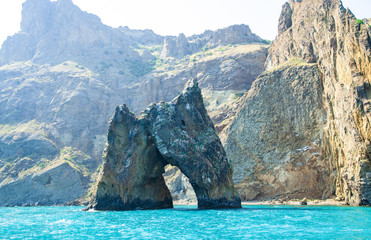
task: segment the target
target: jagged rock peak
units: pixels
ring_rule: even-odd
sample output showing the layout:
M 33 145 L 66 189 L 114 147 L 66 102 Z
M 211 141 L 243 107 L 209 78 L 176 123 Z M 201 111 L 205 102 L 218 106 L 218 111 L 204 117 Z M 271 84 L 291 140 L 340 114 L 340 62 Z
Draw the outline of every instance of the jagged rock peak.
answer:
M 232 169 L 229 163 L 222 145 L 203 104 L 201 92 L 196 81 L 192 80 L 186 84 L 184 91 L 171 102 L 163 102 L 156 104 L 151 104 L 137 119 L 125 105 L 117 108 L 109 126 L 108 143 L 104 154 L 102 171 L 98 180 L 96 192 L 88 208 L 99 210 L 161 209 L 160 208 L 172 208 L 172 198 L 163 178 L 164 168 L 167 164 L 175 165 L 188 177 L 197 197 L 199 208 L 241 208 L 240 198 L 234 188 L 232 178 Z
M 287 1 L 282 7 L 281 15 L 280 16 L 278 26 L 278 34 L 280 34 L 282 33 L 291 27 L 292 23 L 292 18 L 291 20 L 292 14 L 292 10 L 290 5 Z
M 26 32 L 34 32 L 38 35 L 43 34 L 51 25 L 52 20 L 54 13 L 55 8 L 55 4 L 47 0 L 28 0 L 22 4 L 22 14 L 21 27 L 21 31 Z
M 193 35 L 188 38 L 183 34 L 181 34 L 177 37 L 172 36 L 168 36 L 165 38 L 164 45 L 161 57 L 170 57 L 181 58 L 189 54 L 192 54 L 200 50 L 204 47 L 211 48 L 216 47 L 220 45 L 237 44 L 246 43 L 266 43 L 266 41 L 262 39 L 258 36 L 252 32 L 248 25 L 242 24 L 238 25 L 234 25 L 221 29 L 214 31 L 208 30 L 201 34 L 197 35 Z
M 245 43 L 258 42 L 263 42 L 265 41 L 255 34 L 251 32 L 251 30 L 249 26 L 244 24 L 239 24 L 241 25 L 234 25 L 221 29 L 218 30 L 214 32 L 208 44 L 209 46 L 214 47 L 212 46 L 231 44 Z
M 102 24 L 99 18 L 95 15 L 84 12 L 70 0 L 59 0 L 55 2 L 48 0 L 27 0 L 22 6 L 22 12 L 21 31 L 33 34 L 39 36 L 38 34 L 42 34 L 48 31 L 53 27 L 63 28 L 64 25 L 70 25 L 72 21 L 78 22 L 89 16 L 86 20 L 93 21 L 89 24 L 96 24 L 95 21 L 96 21 Z
M 191 54 L 196 51 L 195 46 L 191 45 L 188 41 L 186 36 L 182 33 L 176 37 L 170 36 L 166 36 L 164 40 L 164 46 L 160 57 L 165 58 L 169 56 L 177 58 L 181 58 L 187 55 Z

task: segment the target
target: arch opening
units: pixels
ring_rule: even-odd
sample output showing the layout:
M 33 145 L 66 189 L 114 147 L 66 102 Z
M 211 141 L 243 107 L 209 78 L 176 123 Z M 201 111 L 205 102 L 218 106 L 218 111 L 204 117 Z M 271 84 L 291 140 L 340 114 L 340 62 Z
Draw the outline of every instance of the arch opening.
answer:
M 169 164 L 165 166 L 165 173 L 162 174 L 163 177 L 172 197 L 173 205 L 198 205 L 196 194 L 188 178 L 178 167 Z

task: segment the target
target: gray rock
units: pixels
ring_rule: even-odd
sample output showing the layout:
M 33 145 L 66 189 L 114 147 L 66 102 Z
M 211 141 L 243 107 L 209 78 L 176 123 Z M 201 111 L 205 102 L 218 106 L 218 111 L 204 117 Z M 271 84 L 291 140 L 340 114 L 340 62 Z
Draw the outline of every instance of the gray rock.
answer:
M 242 198 L 246 200 L 255 200 L 286 196 L 292 198 L 300 198 L 304 193 L 307 197 L 316 198 L 330 195 L 330 184 L 328 176 L 329 167 L 321 148 L 322 140 L 322 133 L 325 122 L 325 114 L 322 101 L 322 81 L 317 66 L 302 63 L 292 62 L 286 65 L 264 73 L 254 82 L 252 87 L 242 100 L 242 104 L 231 124 L 220 134 L 228 157 L 232 161 L 234 168 L 233 179 Z
M 250 31 L 249 26 L 242 24 L 240 25 L 234 25 L 215 31 L 206 31 L 202 34 L 198 35 L 194 35 L 188 38 L 184 34 L 180 34 L 177 38 L 170 36 L 165 37 L 163 49 L 161 55 L 162 58 L 170 57 L 174 57 L 180 59 L 186 56 L 186 55 L 190 55 L 200 51 L 205 50 L 219 46 L 225 45 L 247 43 L 266 43 L 266 41 L 262 39 L 258 36 Z
M 152 104 L 137 118 L 129 111 L 125 105 L 116 108 L 115 114 L 111 122 L 108 137 L 108 144 L 105 152 L 103 168 L 98 181 L 96 193 L 88 207 L 98 210 L 118 210 L 172 208 L 172 198 L 163 178 L 164 166 L 168 164 L 178 167 L 189 179 L 196 194 L 199 208 L 237 208 L 241 207 L 240 199 L 234 189 L 232 178 L 232 170 L 218 136 L 215 131 L 212 123 L 203 105 L 201 92 L 196 81 L 190 81 L 180 95 L 169 103 Z
M 371 68 L 370 27 L 365 24 L 358 24 L 354 15 L 343 7 L 340 0 L 324 0 L 316 1 L 304 0 L 302 1 L 290 1 L 290 6 L 284 5 L 280 21 L 280 33 L 270 48 L 266 64 L 268 71 L 261 76 L 266 76 L 289 62 L 313 63 L 317 64 L 323 85 L 322 95 L 323 126 L 318 125 L 319 129 L 311 133 L 319 133 L 321 140 L 315 148 L 322 157 L 310 164 L 303 155 L 293 162 L 292 168 L 297 169 L 296 162 L 302 162 L 309 169 L 316 165 L 321 165 L 316 169 L 323 172 L 316 181 L 322 179 L 328 191 L 324 192 L 323 197 L 329 194 L 336 194 L 337 199 L 343 199 L 351 205 L 371 205 L 371 185 L 366 175 L 371 170 L 370 149 L 370 134 L 371 104 L 369 99 L 371 75 Z M 275 182 L 277 178 L 271 168 L 261 163 L 264 159 L 254 157 L 255 151 L 247 151 L 245 159 L 249 159 L 250 165 L 244 172 L 245 176 L 249 175 L 249 179 L 259 179 L 254 182 L 246 182 L 247 186 L 257 185 L 249 196 L 257 197 L 269 195 L 269 189 L 259 188 L 266 182 Z M 244 123 L 250 126 L 267 122 L 266 116 L 271 116 L 273 121 L 280 120 L 278 113 L 273 116 L 268 112 L 249 112 L 253 107 L 245 107 L 255 100 L 246 96 L 247 101 L 242 114 L 247 117 L 246 121 L 237 117 L 231 127 Z M 271 140 L 281 139 L 273 136 L 281 136 L 282 129 L 278 128 L 270 132 L 266 131 L 272 129 L 271 125 L 266 129 L 260 127 L 258 131 L 241 129 L 242 132 L 255 132 L 255 139 L 266 136 Z M 266 144 L 266 154 L 279 152 L 288 154 L 291 160 L 291 151 L 287 150 L 282 152 L 278 150 L 286 146 L 286 141 L 280 141 L 273 145 Z M 277 105 L 286 106 L 289 102 L 307 98 L 307 94 L 295 96 L 292 100 L 292 94 L 282 94 L 281 99 L 277 99 Z M 313 139 L 313 135 L 308 133 L 302 140 L 308 141 L 308 148 L 298 148 L 305 152 L 310 152 L 314 147 L 310 143 Z M 246 142 L 246 136 L 240 135 L 244 142 L 234 144 L 242 149 L 247 149 L 252 145 Z M 297 112 L 286 114 L 294 119 L 276 122 L 284 126 L 297 118 Z M 312 119 L 302 118 L 301 126 L 311 123 L 316 115 L 312 115 Z M 289 194 L 295 187 L 283 186 L 280 191 L 283 195 L 287 189 Z M 297 178 L 300 186 L 300 176 L 282 174 L 282 178 Z M 303 68 L 296 75 L 305 75 L 307 70 Z M 238 154 L 235 149 L 229 152 L 226 145 L 227 152 L 231 155 Z M 308 78 L 312 85 L 318 78 Z M 311 101 L 305 106 L 314 106 L 315 102 Z M 269 91 L 281 91 L 279 86 Z M 266 178 L 261 178 L 261 173 L 268 173 Z M 247 96 L 255 96 L 252 89 Z M 262 118 L 253 118 L 253 114 L 257 114 Z M 232 161 L 240 161 L 241 158 L 232 158 Z M 315 99 L 315 92 L 308 95 Z M 227 142 L 235 138 L 232 134 Z M 288 25 L 291 18 L 291 27 L 287 29 Z M 286 159 L 282 157 L 267 159 Z M 330 168 L 328 172 L 320 169 Z M 229 143 L 230 148 L 238 148 L 233 146 Z M 307 197 L 304 193 L 301 197 Z M 311 190 L 320 189 L 316 187 Z
M 22 206 L 23 204 L 32 205 L 61 205 L 68 201 L 79 197 L 87 191 L 87 182 L 82 175 L 67 163 L 60 163 L 60 164 L 44 170 L 36 174 L 30 175 L 19 180 L 0 187 L 0 206 Z
M 85 169 L 91 181 L 95 181 L 95 170 L 99 165 L 105 144 L 108 121 L 115 106 L 125 102 L 137 114 L 152 102 L 164 100 L 169 101 L 181 92 L 186 80 L 197 76 L 203 89 L 207 89 L 208 109 L 212 114 L 212 121 L 219 122 L 232 115 L 222 113 L 228 104 L 223 101 L 223 107 L 214 110 L 220 105 L 216 96 L 228 95 L 228 101 L 232 103 L 234 94 L 244 92 L 250 87 L 251 83 L 264 69 L 267 47 L 262 45 L 254 50 L 245 50 L 245 46 L 229 47 L 227 51 L 217 51 L 215 56 L 204 56 L 196 61 L 182 59 L 180 65 L 176 61 L 169 63 L 169 68 L 153 70 L 165 38 L 154 33 L 150 30 L 133 30 L 126 27 L 114 28 L 103 25 L 98 17 L 82 11 L 69 0 L 50 1 L 44 0 L 28 0 L 23 4 L 21 31 L 6 40 L 0 51 L 0 129 L 17 128 L 16 134 L 0 130 L 0 146 L 2 153 L 0 160 L 0 185 L 4 186 L 43 169 L 59 159 L 61 152 L 73 145 L 73 151 L 79 154 L 79 162 L 75 162 L 79 169 Z M 208 31 L 202 35 L 202 42 L 192 38 L 179 37 L 183 41 L 188 41 L 192 53 L 205 46 L 213 38 L 214 32 Z M 30 122 L 41 127 L 43 133 L 31 134 Z M 219 39 L 224 38 L 219 34 L 239 34 L 238 30 L 224 30 L 217 34 Z M 245 43 L 245 38 L 229 36 L 229 38 L 240 39 Z M 20 137 L 17 141 L 11 142 L 9 138 Z M 181 69 L 177 74 L 173 75 L 175 68 Z M 241 27 L 241 31 L 246 32 L 247 27 Z
M 278 34 L 280 34 L 284 32 L 292 26 L 292 10 L 289 3 L 287 1 L 282 7 L 281 15 L 280 16 L 278 26 Z

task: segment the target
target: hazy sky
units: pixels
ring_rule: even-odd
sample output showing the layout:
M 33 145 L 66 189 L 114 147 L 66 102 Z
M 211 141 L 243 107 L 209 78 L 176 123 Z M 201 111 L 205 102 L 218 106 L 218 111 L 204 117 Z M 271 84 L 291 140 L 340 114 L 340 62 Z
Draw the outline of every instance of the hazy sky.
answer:
M 73 0 L 73 2 L 83 10 L 97 15 L 101 18 L 102 22 L 113 27 L 124 26 L 134 29 L 152 29 L 155 33 L 163 35 L 177 35 L 182 32 L 188 36 L 194 34 L 198 34 L 208 29 L 213 30 L 231 25 L 244 23 L 249 25 L 253 32 L 257 34 L 263 38 L 273 40 L 277 33 L 277 24 L 282 5 L 287 0 L 174 0 Z M 0 44 L 9 36 L 20 30 L 21 10 L 21 5 L 26 0 L 0 0 Z M 343 0 L 344 7 L 349 7 L 358 18 L 371 17 L 371 0 Z

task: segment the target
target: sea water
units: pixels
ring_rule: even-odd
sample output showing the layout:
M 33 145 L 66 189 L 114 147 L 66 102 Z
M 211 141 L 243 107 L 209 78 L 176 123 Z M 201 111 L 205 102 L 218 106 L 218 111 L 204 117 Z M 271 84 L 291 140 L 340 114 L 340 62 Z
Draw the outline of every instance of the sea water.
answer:
M 371 208 L 367 207 L 305 206 L 245 206 L 241 209 L 229 210 L 199 210 L 194 206 L 177 206 L 173 209 L 161 210 L 144 210 L 117 212 L 112 211 L 94 212 L 83 212 L 81 207 L 26 207 L 0 208 L 0 239 L 371 239 Z

